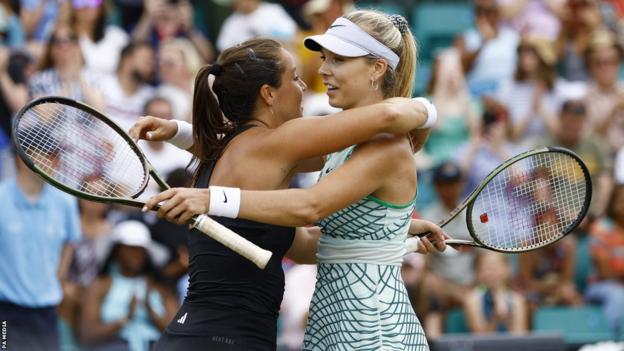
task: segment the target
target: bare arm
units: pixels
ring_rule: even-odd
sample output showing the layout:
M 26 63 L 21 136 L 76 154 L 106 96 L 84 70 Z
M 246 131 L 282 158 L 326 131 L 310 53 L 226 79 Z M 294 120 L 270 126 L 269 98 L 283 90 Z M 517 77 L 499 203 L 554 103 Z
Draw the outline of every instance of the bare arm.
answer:
M 511 20 L 521 12 L 525 8 L 528 3 L 528 0 L 517 0 L 510 3 L 503 5 L 499 5 L 500 14 L 503 19 L 508 21 Z
M 528 331 L 528 319 L 526 302 L 525 298 L 521 295 L 517 293 L 512 293 L 512 308 L 508 328 L 509 333 L 518 334 L 523 333 Z
M 61 255 L 58 269 L 57 274 L 59 281 L 64 281 L 67 277 L 68 270 L 71 263 L 73 251 L 73 247 L 69 244 L 64 244 Z
M 100 315 L 100 310 L 102 302 L 111 285 L 111 280 L 108 278 L 97 278 L 91 286 L 87 289 L 85 298 L 81 310 L 80 326 L 82 340 L 86 343 L 95 343 L 101 341 L 115 339 L 119 332 L 127 322 L 128 318 L 107 324 L 102 323 Z
M 238 217 L 270 224 L 295 227 L 308 225 L 337 211 L 382 188 L 383 185 L 390 182 L 390 174 L 401 167 L 410 168 L 413 173 L 412 154 L 402 136 L 386 135 L 359 146 L 348 161 L 323 179 L 313 187 L 305 189 L 291 189 L 268 191 L 260 191 L 242 190 L 241 195 L 241 204 Z M 176 188 L 165 191 L 153 197 L 146 203 L 145 210 L 152 208 L 158 203 L 165 201 L 158 211 L 158 215 L 176 223 L 185 223 L 194 215 L 208 212 L 210 193 L 210 189 L 197 189 Z
M 316 256 L 318 243 L 321 233 L 319 227 L 298 227 L 296 230 L 295 238 L 285 256 L 300 264 L 316 264 Z
M 281 158 L 284 164 L 298 165 L 301 161 L 328 154 L 368 140 L 379 133 L 405 134 L 421 126 L 427 121 L 427 110 L 423 104 L 408 98 L 392 98 L 379 103 L 364 107 L 351 109 L 328 116 L 320 117 L 297 118 L 289 121 L 263 135 L 263 137 L 258 139 L 254 150 L 260 157 Z M 171 138 L 177 133 L 177 124 L 173 121 L 147 116 L 139 119 L 129 131 L 130 136 L 136 140 L 141 139 L 153 141 L 163 141 Z M 429 134 L 424 129 L 423 132 L 417 132 L 421 141 Z M 153 132 L 151 137 L 147 138 L 147 132 Z M 187 150 L 193 152 L 194 146 Z M 301 142 L 304 136 L 306 142 Z
M 159 331 L 163 332 L 167 326 L 171 321 L 174 317 L 176 313 L 178 308 L 178 304 L 177 300 L 172 292 L 168 289 L 162 286 L 158 285 L 155 288 L 161 296 L 164 304 L 165 312 L 161 317 L 154 312 L 149 304 L 149 292 L 145 301 L 149 319 L 152 321 Z

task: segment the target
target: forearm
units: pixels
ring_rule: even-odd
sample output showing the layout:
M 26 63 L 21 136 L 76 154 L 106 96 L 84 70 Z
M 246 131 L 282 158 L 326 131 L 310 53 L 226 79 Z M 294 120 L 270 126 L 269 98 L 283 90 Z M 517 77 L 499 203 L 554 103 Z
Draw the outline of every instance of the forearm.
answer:
M 150 17 L 144 14 L 139 20 L 134 29 L 131 36 L 133 41 L 138 42 L 146 41 L 148 39 L 150 31 L 152 27 L 152 23 Z
M 212 62 L 215 56 L 214 49 L 211 43 L 206 39 L 202 33 L 194 29 L 190 30 L 188 34 L 189 38 L 193 44 L 204 60 L 206 62 Z
M 6 71 L 2 71 L 4 72 L 0 72 L 0 89 L 12 112 L 14 113 L 20 109 L 28 100 L 28 92 L 26 86 L 19 84 L 15 84 Z
M 269 191 L 241 191 L 241 203 L 238 216 L 240 218 L 276 225 L 295 227 L 308 225 L 313 223 L 324 216 L 320 201 L 317 201 L 311 192 L 305 189 L 284 189 L 286 190 Z

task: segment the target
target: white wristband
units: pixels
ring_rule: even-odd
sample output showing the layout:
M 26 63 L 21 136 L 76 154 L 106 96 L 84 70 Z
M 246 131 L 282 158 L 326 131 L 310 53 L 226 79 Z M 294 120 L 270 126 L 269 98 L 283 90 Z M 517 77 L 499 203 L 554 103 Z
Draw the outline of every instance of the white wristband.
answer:
M 240 188 L 236 188 L 215 186 L 210 186 L 210 201 L 208 215 L 231 218 L 237 218 L 239 212 L 241 199 L 241 193 Z
M 177 131 L 175 135 L 167 141 L 171 144 L 181 149 L 185 150 L 190 148 L 194 143 L 193 134 L 193 130 L 192 125 L 187 122 L 182 121 L 178 120 L 173 120 L 177 125 Z
M 434 126 L 437 120 L 437 111 L 435 107 L 430 101 L 425 98 L 421 97 L 417 97 L 412 100 L 422 103 L 425 107 L 427 111 L 427 119 L 425 123 L 420 127 L 417 129 L 425 129 L 430 128 Z

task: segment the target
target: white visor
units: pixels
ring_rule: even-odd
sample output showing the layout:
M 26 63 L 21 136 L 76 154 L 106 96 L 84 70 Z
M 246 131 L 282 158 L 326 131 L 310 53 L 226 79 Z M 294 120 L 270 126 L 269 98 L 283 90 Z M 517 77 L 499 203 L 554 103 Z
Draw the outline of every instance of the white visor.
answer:
M 374 38 L 354 23 L 343 17 L 338 17 L 324 34 L 306 37 L 303 44 L 309 49 L 313 51 L 319 51 L 323 48 L 338 55 L 346 57 L 358 57 L 370 55 L 385 59 L 390 67 L 395 70 L 399 62 L 399 56 L 386 46 Z

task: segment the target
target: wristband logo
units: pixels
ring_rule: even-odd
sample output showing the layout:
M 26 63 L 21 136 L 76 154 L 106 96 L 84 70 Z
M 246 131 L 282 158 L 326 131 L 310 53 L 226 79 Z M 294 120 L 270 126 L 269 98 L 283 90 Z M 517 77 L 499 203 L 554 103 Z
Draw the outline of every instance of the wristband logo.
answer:
M 227 192 L 223 191 L 224 200 L 223 203 L 227 203 L 228 202 L 227 198 L 226 193 Z

